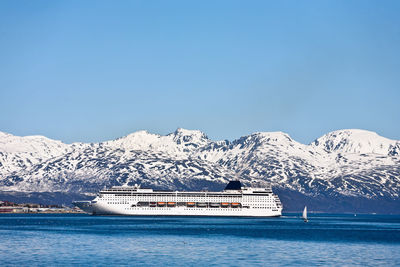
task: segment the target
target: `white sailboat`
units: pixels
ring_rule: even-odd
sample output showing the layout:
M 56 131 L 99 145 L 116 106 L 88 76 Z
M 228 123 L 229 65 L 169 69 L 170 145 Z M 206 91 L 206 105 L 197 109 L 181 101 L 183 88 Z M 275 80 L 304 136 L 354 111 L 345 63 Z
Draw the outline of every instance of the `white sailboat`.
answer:
M 304 221 L 304 222 L 308 222 L 307 213 L 307 206 L 305 206 L 303 212 L 302 217 Z

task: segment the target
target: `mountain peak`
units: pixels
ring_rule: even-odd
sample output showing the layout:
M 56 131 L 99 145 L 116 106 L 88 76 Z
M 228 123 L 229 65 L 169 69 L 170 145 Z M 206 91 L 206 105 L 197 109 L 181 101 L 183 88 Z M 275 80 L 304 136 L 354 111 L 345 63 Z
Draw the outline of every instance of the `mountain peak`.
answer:
M 159 135 L 151 133 L 150 133 L 146 130 L 141 130 L 134 132 L 127 135 L 121 138 L 129 139 L 146 138 L 159 137 Z
M 0 152 L 11 153 L 9 154 L 20 155 L 24 154 L 32 156 L 34 158 L 50 158 L 61 155 L 65 153 L 72 148 L 68 145 L 61 142 L 61 141 L 50 139 L 44 136 L 38 135 L 20 137 L 22 136 L 15 136 L 11 134 L 0 132 Z
M 255 136 L 260 138 L 265 139 L 268 141 L 278 142 L 283 141 L 293 141 L 291 137 L 286 133 L 279 131 L 275 131 L 277 132 L 256 132 L 251 135 L 251 136 Z
M 354 153 L 358 153 L 365 154 L 370 153 L 383 154 L 387 155 L 390 146 L 397 142 L 378 135 L 377 133 L 370 131 L 358 129 L 345 129 L 331 132 L 315 140 L 311 145 L 317 148 L 321 148 L 329 152 L 335 151 L 339 152 Z
M 2 138 L 12 136 L 14 136 L 10 134 L 5 132 L 0 131 L 0 138 Z
M 177 128 L 175 132 L 173 134 L 176 136 L 198 136 L 207 138 L 206 134 L 199 130 L 190 130 L 182 128 Z
M 188 147 L 188 146 L 192 146 L 194 148 L 198 148 L 198 147 L 206 144 L 210 141 L 207 136 L 207 135 L 202 132 L 198 130 L 189 130 L 181 128 L 178 128 L 175 132 L 168 135 L 172 137 L 174 141 L 175 142 L 179 145 L 183 144 Z
M 189 130 L 178 128 L 176 131 L 167 135 L 163 135 L 153 134 L 143 130 L 132 133 L 126 136 L 112 141 L 104 142 L 103 144 L 113 147 L 121 148 L 127 150 L 151 150 L 162 151 L 169 154 L 181 151 L 187 152 L 190 150 L 189 148 L 195 149 L 199 147 L 208 143 L 209 141 L 206 135 L 200 131 L 196 130 Z
M 129 150 L 146 150 L 153 144 L 157 143 L 159 140 L 161 136 L 159 135 L 150 133 L 145 130 L 141 130 L 129 134 L 123 137 L 110 141 L 103 142 L 103 144 L 114 147 L 116 147 Z

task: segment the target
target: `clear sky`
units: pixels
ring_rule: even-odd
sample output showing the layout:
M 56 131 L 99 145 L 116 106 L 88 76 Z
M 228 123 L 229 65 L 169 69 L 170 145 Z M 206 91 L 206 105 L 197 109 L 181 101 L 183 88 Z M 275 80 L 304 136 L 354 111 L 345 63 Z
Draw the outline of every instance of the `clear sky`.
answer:
M 69 143 L 76 141 L 97 142 L 117 138 L 138 130 L 162 134 L 173 132 L 178 127 L 203 130 L 212 140 L 226 139 L 230 140 L 258 131 L 284 131 L 301 143 L 308 143 L 330 131 L 349 128 L 358 128 L 374 131 L 383 136 L 400 141 L 400 1 L 338 1 L 83 1 L 26 1 L 2 0 L 0 4 L 0 131 L 18 135 L 43 135 Z

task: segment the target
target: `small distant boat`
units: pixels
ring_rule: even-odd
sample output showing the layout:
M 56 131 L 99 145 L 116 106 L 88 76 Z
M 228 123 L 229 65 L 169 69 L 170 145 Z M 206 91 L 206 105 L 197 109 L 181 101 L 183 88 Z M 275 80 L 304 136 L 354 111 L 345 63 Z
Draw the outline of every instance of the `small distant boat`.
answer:
M 307 213 L 307 208 L 305 205 L 303 212 L 302 217 L 304 221 L 304 222 L 308 222 Z

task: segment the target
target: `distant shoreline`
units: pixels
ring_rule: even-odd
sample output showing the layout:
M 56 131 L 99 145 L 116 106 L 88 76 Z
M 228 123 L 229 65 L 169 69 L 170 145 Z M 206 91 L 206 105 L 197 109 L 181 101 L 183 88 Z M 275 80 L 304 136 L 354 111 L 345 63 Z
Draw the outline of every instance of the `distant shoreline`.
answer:
M 5 214 L 86 214 L 85 212 L 81 211 L 40 211 L 38 212 L 0 212 L 0 215 Z

